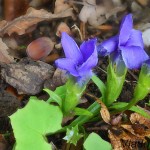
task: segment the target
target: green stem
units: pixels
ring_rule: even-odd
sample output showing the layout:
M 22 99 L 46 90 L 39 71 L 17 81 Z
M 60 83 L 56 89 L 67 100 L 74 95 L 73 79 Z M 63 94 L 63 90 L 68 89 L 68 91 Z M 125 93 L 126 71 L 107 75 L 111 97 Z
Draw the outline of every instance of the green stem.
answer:
M 130 103 L 125 106 L 125 107 L 117 109 L 118 110 L 111 111 L 111 114 L 115 114 L 126 111 L 127 110 L 128 110 L 138 102 L 139 100 L 133 98 L 130 102 Z
M 80 116 L 73 121 L 70 125 L 64 127 L 60 130 L 57 132 L 65 132 L 67 128 L 74 127 L 72 126 L 80 125 L 80 126 L 87 122 L 95 116 L 99 114 L 100 109 L 100 105 L 96 102 L 95 101 L 92 105 L 91 104 L 87 110 L 91 112 L 92 114 L 93 112 L 93 116 Z

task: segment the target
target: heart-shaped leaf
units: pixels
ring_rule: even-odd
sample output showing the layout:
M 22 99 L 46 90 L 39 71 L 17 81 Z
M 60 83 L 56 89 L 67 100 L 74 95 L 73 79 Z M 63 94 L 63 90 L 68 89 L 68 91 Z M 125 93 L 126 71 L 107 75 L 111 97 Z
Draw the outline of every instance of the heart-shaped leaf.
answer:
M 51 133 L 53 133 L 60 129 L 61 129 L 61 124 L 63 115 L 59 107 L 51 105 L 43 101 L 39 100 L 35 97 L 31 97 L 28 103 L 24 108 L 17 111 L 17 112 L 10 116 L 12 126 L 16 140 L 15 150 L 51 150 L 51 145 L 49 144 L 48 143 L 46 139 L 46 134 Z

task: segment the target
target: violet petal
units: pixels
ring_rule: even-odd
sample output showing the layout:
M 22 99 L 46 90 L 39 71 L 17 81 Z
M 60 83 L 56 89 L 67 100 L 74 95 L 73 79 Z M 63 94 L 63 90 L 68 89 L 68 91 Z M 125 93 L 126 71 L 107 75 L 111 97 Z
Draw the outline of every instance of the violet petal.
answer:
M 59 68 L 67 71 L 74 76 L 77 76 L 75 77 L 79 76 L 78 72 L 77 72 L 75 63 L 70 59 L 66 58 L 61 58 L 63 59 L 57 59 L 55 62 L 56 66 L 59 67 Z
M 99 45 L 97 46 L 98 52 L 98 53 L 100 56 L 104 56 L 108 55 L 112 52 L 116 50 L 117 50 L 118 44 L 118 35 L 116 36 L 114 36 L 110 38 L 109 39 L 104 41 Z
M 138 47 L 144 48 L 144 45 L 141 31 L 133 29 L 132 30 L 130 36 L 126 44 L 126 46 L 140 46 Z
M 79 48 L 75 41 L 66 33 L 64 32 L 62 32 L 62 36 L 61 40 L 62 46 L 64 50 L 66 58 L 73 59 L 78 65 L 78 63 L 82 63 L 83 62 L 83 58 Z
M 90 57 L 88 58 L 86 62 L 85 62 L 77 69 L 80 75 L 80 76 L 87 75 L 85 74 L 89 72 L 89 74 L 91 69 L 97 65 L 98 61 L 98 55 L 97 57 L 98 53 L 97 55 L 97 49 L 95 45 L 94 51 Z
M 96 43 L 97 39 L 96 41 L 96 37 L 95 39 L 90 39 L 92 40 L 85 41 L 81 44 L 80 48 L 84 61 L 85 62 L 92 54 L 94 50 Z
M 120 28 L 119 41 L 119 45 L 120 45 L 124 46 L 129 38 L 130 35 L 133 27 L 133 23 L 132 16 L 133 15 L 130 14 L 126 15 L 122 21 Z
M 133 69 L 137 69 L 141 67 L 142 63 L 148 59 L 149 58 L 145 51 L 141 47 L 135 46 L 131 46 L 127 47 L 121 46 L 120 49 L 121 49 L 122 57 L 124 61 L 126 66 L 128 67 L 126 68 Z

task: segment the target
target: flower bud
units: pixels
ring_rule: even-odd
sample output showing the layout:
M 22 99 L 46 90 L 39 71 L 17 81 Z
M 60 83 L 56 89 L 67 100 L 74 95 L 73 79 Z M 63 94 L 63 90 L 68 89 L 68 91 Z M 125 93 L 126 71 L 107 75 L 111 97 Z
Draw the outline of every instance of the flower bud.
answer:
M 150 59 L 146 61 L 143 65 L 141 69 L 137 85 L 136 85 L 134 93 L 134 99 L 136 99 L 138 101 L 144 99 L 150 91 Z

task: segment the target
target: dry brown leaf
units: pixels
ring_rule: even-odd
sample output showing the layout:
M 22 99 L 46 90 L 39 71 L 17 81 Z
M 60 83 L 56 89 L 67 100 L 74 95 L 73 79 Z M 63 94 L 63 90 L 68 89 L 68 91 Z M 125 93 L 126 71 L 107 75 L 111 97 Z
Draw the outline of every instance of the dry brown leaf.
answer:
M 138 2 L 142 5 L 145 6 L 148 4 L 149 0 L 135 0 Z
M 32 26 L 37 24 L 39 22 L 46 20 L 51 20 L 55 18 L 61 18 L 65 17 L 72 16 L 72 9 L 67 9 L 63 11 L 60 13 L 56 14 L 52 14 L 52 13 L 47 11 L 43 9 L 37 10 L 33 8 L 30 8 L 28 9 L 26 14 L 13 20 L 14 21 L 8 22 L 4 21 L 4 20 L 0 22 L 0 36 L 3 36 L 5 34 L 11 35 L 13 33 L 17 33 L 19 35 L 25 34 L 28 28 Z
M 113 150 L 138 150 L 140 147 L 142 150 L 146 150 L 145 148 L 146 142 L 145 138 L 141 137 L 138 137 L 129 132 L 124 130 L 125 129 L 118 128 L 117 129 L 113 129 L 110 131 L 109 132 L 109 137 L 111 141 L 112 147 L 113 145 Z
M 110 114 L 106 106 L 103 102 L 101 102 L 103 101 L 98 98 L 90 94 L 87 93 L 85 94 L 91 97 L 97 102 L 99 103 L 101 107 L 100 112 L 102 118 L 106 123 L 110 124 L 110 118 L 111 120 L 110 115 Z
M 113 145 L 113 150 L 123 150 L 123 149 L 120 139 L 118 138 L 119 137 L 114 134 L 109 130 L 108 133 L 109 133 L 109 137 L 111 141 L 112 147 Z
M 133 134 L 133 135 L 137 135 L 135 136 L 143 138 L 145 137 L 144 133 L 145 135 L 145 131 L 143 127 L 138 124 L 136 125 L 137 124 L 133 125 L 124 124 L 120 126 L 122 127 L 126 130 Z
M 65 10 L 70 8 L 70 5 L 64 2 L 64 0 L 56 0 L 55 3 L 55 8 L 54 13 L 56 14 L 61 12 Z
M 110 114 L 105 104 L 100 100 L 99 101 L 99 102 L 101 106 L 100 113 L 102 118 L 105 122 L 109 124 L 110 122 Z
M 61 22 L 58 26 L 56 31 L 56 35 L 60 37 L 61 37 L 61 33 L 64 32 L 65 32 L 70 35 L 71 35 L 71 31 L 69 27 L 65 22 Z
M 9 54 L 7 50 L 9 49 L 5 43 L 3 42 L 1 38 L 0 39 L 0 62 L 8 64 L 9 63 L 14 62 L 14 58 L 11 56 Z
M 150 119 L 144 117 L 137 113 L 132 113 L 130 117 L 130 120 L 132 123 L 133 124 L 137 123 L 142 124 L 149 128 L 150 130 Z

